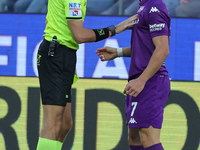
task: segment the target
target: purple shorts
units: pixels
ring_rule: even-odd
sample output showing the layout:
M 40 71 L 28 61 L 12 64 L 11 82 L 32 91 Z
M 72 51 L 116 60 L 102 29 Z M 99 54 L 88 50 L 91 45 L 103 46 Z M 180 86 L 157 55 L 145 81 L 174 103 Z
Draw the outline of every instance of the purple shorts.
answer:
M 154 76 L 147 81 L 145 86 L 141 93 L 136 97 L 126 96 L 126 122 L 129 126 L 129 128 L 149 128 L 147 127 L 152 126 L 155 128 L 160 128 L 162 127 L 164 107 L 169 96 L 170 90 L 170 81 L 168 76 L 167 75 L 163 75 L 155 74 Z

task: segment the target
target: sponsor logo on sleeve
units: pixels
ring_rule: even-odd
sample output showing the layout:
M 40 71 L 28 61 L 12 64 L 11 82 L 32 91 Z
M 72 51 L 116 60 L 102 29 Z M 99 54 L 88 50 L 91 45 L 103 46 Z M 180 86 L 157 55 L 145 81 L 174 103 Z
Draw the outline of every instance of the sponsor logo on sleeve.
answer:
M 160 12 L 156 7 L 152 7 L 149 13 L 156 12 Z
M 77 16 L 81 17 L 82 16 L 81 9 L 81 4 L 79 3 L 69 3 L 69 16 L 73 17 L 71 16 Z
M 165 29 L 165 23 L 159 23 L 161 24 L 157 24 L 149 25 L 150 31 L 151 32 L 155 31 L 159 31 L 163 29 L 164 27 Z

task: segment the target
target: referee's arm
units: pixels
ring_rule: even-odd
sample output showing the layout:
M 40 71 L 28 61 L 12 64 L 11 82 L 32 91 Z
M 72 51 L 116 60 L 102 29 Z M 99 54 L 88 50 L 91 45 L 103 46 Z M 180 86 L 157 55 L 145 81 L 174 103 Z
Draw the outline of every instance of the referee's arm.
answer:
M 93 42 L 102 40 L 106 38 L 106 37 L 113 36 L 112 30 L 111 32 L 109 29 L 108 35 L 104 36 L 98 35 L 94 32 L 94 29 L 90 29 L 84 28 L 82 20 L 67 20 L 67 22 L 71 31 L 73 35 L 74 40 L 79 44 L 87 42 Z M 115 26 L 115 33 L 118 34 L 125 30 L 130 29 L 131 29 L 134 24 L 136 24 L 137 15 L 135 15 L 131 17 Z M 106 26 L 104 29 L 107 28 Z
M 95 32 L 91 29 L 84 28 L 83 23 L 83 21 L 81 20 L 75 20 L 77 21 L 71 20 L 69 20 L 67 21 L 70 29 L 73 35 L 74 40 L 79 44 L 87 42 L 94 42 L 96 41 L 96 37 Z M 111 36 L 111 31 L 109 31 L 109 36 Z

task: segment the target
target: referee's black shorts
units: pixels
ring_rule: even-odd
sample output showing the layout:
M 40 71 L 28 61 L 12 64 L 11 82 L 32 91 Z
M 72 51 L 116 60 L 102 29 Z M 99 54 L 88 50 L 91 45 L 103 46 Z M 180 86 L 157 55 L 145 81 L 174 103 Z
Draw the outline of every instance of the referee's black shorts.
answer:
M 74 50 L 63 45 L 59 45 L 55 51 L 55 53 L 53 57 L 48 55 L 49 48 L 50 42 L 44 39 L 39 48 L 38 53 L 37 63 L 39 76 L 40 83 L 40 87 L 42 98 L 42 104 L 45 105 L 55 105 L 66 106 L 66 102 L 71 102 L 71 86 L 73 82 L 74 72 L 75 74 L 76 58 L 76 50 Z

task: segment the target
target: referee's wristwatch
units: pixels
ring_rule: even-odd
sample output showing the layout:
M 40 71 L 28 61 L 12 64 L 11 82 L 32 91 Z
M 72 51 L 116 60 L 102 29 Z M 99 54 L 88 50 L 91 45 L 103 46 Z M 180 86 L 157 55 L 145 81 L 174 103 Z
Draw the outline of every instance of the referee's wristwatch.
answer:
M 109 26 L 107 28 L 110 32 L 111 30 L 111 36 L 113 36 L 117 33 L 115 31 L 116 27 L 113 25 Z

